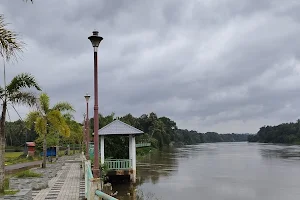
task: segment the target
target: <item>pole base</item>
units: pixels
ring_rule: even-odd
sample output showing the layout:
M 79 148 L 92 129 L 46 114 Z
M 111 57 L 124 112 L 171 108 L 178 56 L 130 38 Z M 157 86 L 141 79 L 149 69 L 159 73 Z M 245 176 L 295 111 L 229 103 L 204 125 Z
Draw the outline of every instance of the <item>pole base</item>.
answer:
M 99 178 L 100 176 L 100 171 L 99 167 L 98 169 L 94 167 L 92 170 L 93 172 L 93 177 L 95 178 Z
M 89 160 L 90 159 L 89 155 L 86 155 L 86 159 Z

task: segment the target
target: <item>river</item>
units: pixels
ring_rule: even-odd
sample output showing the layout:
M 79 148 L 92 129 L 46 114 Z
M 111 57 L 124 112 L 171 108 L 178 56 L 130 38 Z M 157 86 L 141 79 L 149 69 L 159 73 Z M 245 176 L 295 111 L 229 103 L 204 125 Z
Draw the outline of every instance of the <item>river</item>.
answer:
M 137 165 L 137 184 L 129 186 L 125 184 L 113 185 L 113 189 L 119 192 L 117 198 L 121 199 L 140 199 L 135 197 L 125 197 L 131 192 L 136 190 L 139 195 L 143 194 L 145 199 L 178 200 L 186 199 L 213 200 L 300 200 L 300 146 L 275 145 L 251 143 L 205 143 L 207 144 L 191 145 L 180 148 L 176 148 L 154 153 L 140 160 Z

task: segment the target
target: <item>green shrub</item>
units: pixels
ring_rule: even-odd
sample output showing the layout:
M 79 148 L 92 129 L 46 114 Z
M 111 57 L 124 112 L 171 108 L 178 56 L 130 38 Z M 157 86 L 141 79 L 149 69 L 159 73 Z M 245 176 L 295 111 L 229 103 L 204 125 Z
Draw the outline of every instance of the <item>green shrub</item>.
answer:
M 5 190 L 4 193 L 4 195 L 14 195 L 20 191 L 18 190 Z
M 147 155 L 151 152 L 152 148 L 150 147 L 144 147 L 142 148 L 137 148 L 136 153 L 137 156 L 143 156 Z
M 35 160 L 34 159 L 32 156 L 28 156 L 27 159 L 31 161 Z
M 9 178 L 8 177 L 4 179 L 4 188 L 5 190 L 9 189 Z
M 20 178 L 35 177 L 41 177 L 41 174 L 36 173 L 29 170 L 24 170 L 26 171 L 22 171 L 15 174 L 15 177 Z
M 27 154 L 23 153 L 25 154 L 21 154 L 18 158 L 20 159 L 28 157 L 27 156 Z

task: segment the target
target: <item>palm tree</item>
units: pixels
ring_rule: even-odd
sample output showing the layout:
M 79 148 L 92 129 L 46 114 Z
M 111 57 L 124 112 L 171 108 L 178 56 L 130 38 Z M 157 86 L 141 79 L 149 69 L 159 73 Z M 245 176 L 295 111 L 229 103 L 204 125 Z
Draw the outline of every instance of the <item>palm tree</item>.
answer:
M 5 127 L 6 113 L 8 104 L 13 104 L 11 105 L 19 104 L 31 106 L 34 106 L 36 102 L 36 95 L 29 91 L 24 91 L 24 89 L 29 89 L 34 88 L 39 91 L 41 90 L 34 77 L 30 74 L 22 73 L 22 74 L 15 76 L 9 84 L 3 87 L 0 86 L 0 99 L 2 103 L 2 111 L 0 121 L 0 193 L 4 193 L 4 180 L 5 176 L 4 169 L 5 140 Z
M 12 58 L 17 58 L 17 53 L 22 51 L 22 46 L 23 48 L 24 43 L 18 39 L 18 34 L 15 32 L 8 29 L 7 28 L 7 23 L 5 23 L 4 18 L 4 16 L 0 14 L 0 55 L 7 61 L 8 61 Z
M 26 124 L 29 129 L 33 126 L 35 130 L 43 139 L 43 157 L 42 168 L 46 168 L 46 158 L 47 144 L 46 137 L 49 133 L 53 133 L 57 132 L 64 136 L 69 137 L 70 133 L 70 129 L 63 115 L 63 112 L 70 112 L 74 111 L 73 107 L 69 103 L 65 102 L 60 102 L 55 105 L 50 109 L 50 98 L 46 93 L 42 93 L 38 99 L 38 103 L 37 110 L 29 113 L 26 118 Z

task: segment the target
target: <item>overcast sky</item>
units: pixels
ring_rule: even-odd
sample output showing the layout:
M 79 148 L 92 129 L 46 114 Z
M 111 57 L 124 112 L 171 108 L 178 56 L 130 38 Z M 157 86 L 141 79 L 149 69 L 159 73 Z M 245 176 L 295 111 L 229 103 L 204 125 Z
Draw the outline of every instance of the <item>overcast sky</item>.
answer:
M 98 53 L 99 63 L 99 111 L 105 115 L 114 112 L 119 116 L 130 113 L 137 117 L 144 113 L 156 112 L 158 116 L 166 116 L 176 121 L 179 128 L 193 129 L 201 132 L 216 131 L 221 133 L 232 132 L 257 132 L 262 125 L 273 125 L 284 122 L 296 121 L 300 116 L 300 57 L 300 0 L 156 0 L 152 1 L 140 0 L 118 0 L 35 0 L 34 4 L 22 2 L 22 0 L 0 0 L 0 13 L 3 13 L 10 28 L 18 32 L 26 44 L 26 49 L 17 63 L 9 64 L 7 70 L 9 79 L 21 72 L 29 72 L 35 76 L 45 92 L 50 95 L 52 104 L 59 101 L 67 101 L 74 105 L 76 112 L 75 116 L 78 121 L 82 120 L 85 109 L 84 93 L 88 92 L 93 96 L 93 49 L 88 38 L 96 29 L 104 39 L 100 45 Z M 22 118 L 26 116 L 28 109 L 23 107 L 17 107 Z M 90 100 L 90 117 L 93 112 L 93 98 Z M 10 107 L 10 114 L 14 120 L 17 116 Z M 1 85 L 4 79 L 0 77 Z

